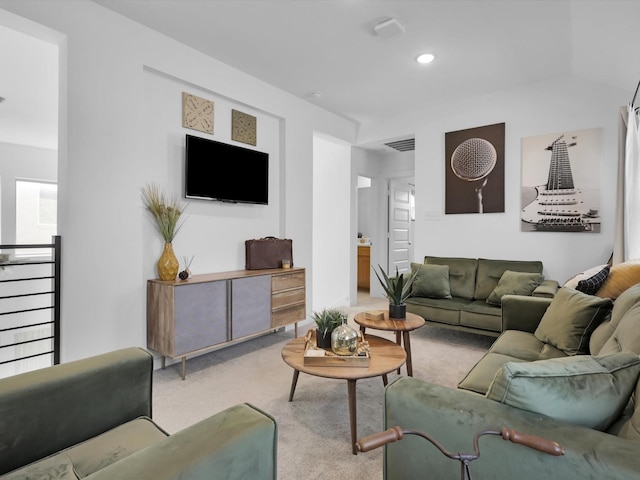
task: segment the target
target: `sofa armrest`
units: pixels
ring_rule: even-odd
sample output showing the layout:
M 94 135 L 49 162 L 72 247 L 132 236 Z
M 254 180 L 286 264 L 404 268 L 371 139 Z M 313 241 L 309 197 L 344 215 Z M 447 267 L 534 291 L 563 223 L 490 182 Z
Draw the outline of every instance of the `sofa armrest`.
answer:
M 565 480 L 569 478 L 614 478 L 618 480 L 637 479 L 640 472 L 640 442 L 634 442 L 591 429 L 551 419 L 542 415 L 514 408 L 470 392 L 440 386 L 409 377 L 402 377 L 387 387 L 385 394 L 385 429 L 397 426 L 426 433 L 432 436 L 446 449 L 453 452 L 473 452 L 472 437 L 477 432 L 487 430 L 500 430 L 503 426 L 525 434 L 542 437 L 559 443 L 565 450 L 565 455 L 556 457 L 505 441 L 498 436 L 484 436 L 479 439 L 480 457 L 469 465 L 474 478 L 499 479 L 516 478 L 520 480 Z M 384 479 L 391 480 L 423 478 L 427 471 L 430 478 L 460 478 L 460 463 L 448 458 L 425 440 L 412 435 L 405 435 L 402 440 L 386 445 L 384 456 Z
M 555 280 L 544 279 L 541 284 L 536 287 L 532 293 L 532 296 L 536 297 L 553 298 L 556 294 L 560 287 L 559 283 Z
M 536 297 L 517 295 L 504 295 L 501 302 L 502 310 L 502 331 L 511 330 L 517 330 L 534 333 L 543 316 L 552 300 L 551 298 Z
M 195 424 L 86 477 L 85 480 L 148 480 L 188 479 L 193 480 L 275 480 L 277 476 L 277 426 L 275 420 L 267 414 L 248 404 L 241 404 L 229 408 Z
M 0 475 L 86 440 L 140 416 L 151 416 L 151 400 L 153 365 L 153 356 L 142 348 L 132 347 L 17 375 L 0 380 L 0 409 L 2 421 L 2 432 L 8 440 L 0 440 Z

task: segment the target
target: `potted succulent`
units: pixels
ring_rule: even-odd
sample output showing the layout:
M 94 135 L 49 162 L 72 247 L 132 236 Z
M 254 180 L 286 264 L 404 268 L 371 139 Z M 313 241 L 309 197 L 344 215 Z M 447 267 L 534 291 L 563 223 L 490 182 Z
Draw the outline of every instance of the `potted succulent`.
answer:
M 389 300 L 389 317 L 396 319 L 406 319 L 406 306 L 405 301 L 410 296 L 413 282 L 418 272 L 418 270 L 407 276 L 399 274 L 398 268 L 396 266 L 396 275 L 390 278 L 384 271 L 379 264 L 380 275 L 374 268 L 374 271 Z
M 319 348 L 331 349 L 331 334 L 336 327 L 340 326 L 342 322 L 343 314 L 340 310 L 333 308 L 326 308 L 319 311 L 313 312 L 312 317 L 316 324 L 316 343 Z

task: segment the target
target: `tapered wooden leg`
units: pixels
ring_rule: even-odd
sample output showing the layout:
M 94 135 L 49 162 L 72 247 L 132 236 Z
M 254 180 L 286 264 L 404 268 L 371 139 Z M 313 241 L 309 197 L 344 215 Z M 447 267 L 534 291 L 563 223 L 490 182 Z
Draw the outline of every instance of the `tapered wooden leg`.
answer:
M 413 377 L 412 364 L 411 348 L 410 341 L 410 332 L 406 330 L 403 334 L 404 347 L 407 357 L 406 362 L 407 372 L 408 376 Z
M 388 383 L 388 378 L 386 374 L 384 374 L 383 376 L 382 374 L 383 385 L 386 387 Z
M 396 342 L 398 345 L 402 345 L 402 335 L 400 331 L 395 331 L 396 337 Z M 398 374 L 400 374 L 402 369 L 398 368 L 397 371 Z
M 356 380 L 347 379 L 348 385 L 348 395 L 349 413 L 350 423 L 351 439 L 352 453 L 357 456 L 357 450 L 356 446 L 357 438 L 357 428 L 356 405 Z
M 299 374 L 299 371 L 294 369 L 294 371 L 291 386 L 289 398 L 290 403 L 293 399 L 294 394 Z

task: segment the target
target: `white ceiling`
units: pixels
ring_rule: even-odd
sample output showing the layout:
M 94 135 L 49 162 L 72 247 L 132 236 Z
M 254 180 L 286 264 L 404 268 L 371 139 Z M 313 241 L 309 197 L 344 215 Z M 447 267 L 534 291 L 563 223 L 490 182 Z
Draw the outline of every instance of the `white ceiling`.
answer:
M 306 98 L 324 108 L 361 123 L 374 122 L 404 112 L 457 98 L 471 97 L 553 77 L 572 74 L 628 90 L 631 96 L 640 77 L 639 52 L 637 42 L 640 1 L 586 0 L 447 0 L 443 1 L 407 0 L 94 0 L 100 4 L 299 97 Z M 374 33 L 373 25 L 394 16 L 406 29 L 406 33 L 382 39 Z M 422 52 L 434 53 L 437 59 L 430 65 L 419 65 L 413 59 Z M 308 99 L 312 92 L 322 92 L 318 99 Z
M 93 0 L 102 5 L 286 91 L 361 124 L 374 123 L 398 114 L 426 108 L 455 99 L 459 100 L 559 76 L 574 75 L 628 91 L 630 101 L 640 76 L 640 67 L 637 34 L 640 17 L 640 0 L 267 0 Z M 3 72 L 0 76 L 0 95 L 8 100 L 0 105 L 0 142 L 10 133 L 20 140 L 36 127 L 37 145 L 55 145 L 56 129 L 57 47 L 0 26 L 0 45 L 13 45 L 17 48 L 0 48 Z M 385 39 L 374 34 L 373 25 L 395 16 L 407 31 Z M 437 59 L 430 65 L 419 65 L 413 60 L 421 52 L 435 53 Z M 319 98 L 309 97 L 312 92 L 322 92 Z M 25 63 L 24 58 L 39 59 Z

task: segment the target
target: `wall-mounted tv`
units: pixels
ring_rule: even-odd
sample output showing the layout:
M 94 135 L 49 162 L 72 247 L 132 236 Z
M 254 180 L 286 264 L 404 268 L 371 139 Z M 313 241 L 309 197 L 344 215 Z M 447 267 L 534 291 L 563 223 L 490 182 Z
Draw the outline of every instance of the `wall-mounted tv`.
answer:
M 186 134 L 185 163 L 185 198 L 202 199 L 236 203 L 268 204 L 268 190 L 269 154 L 263 152 Z

